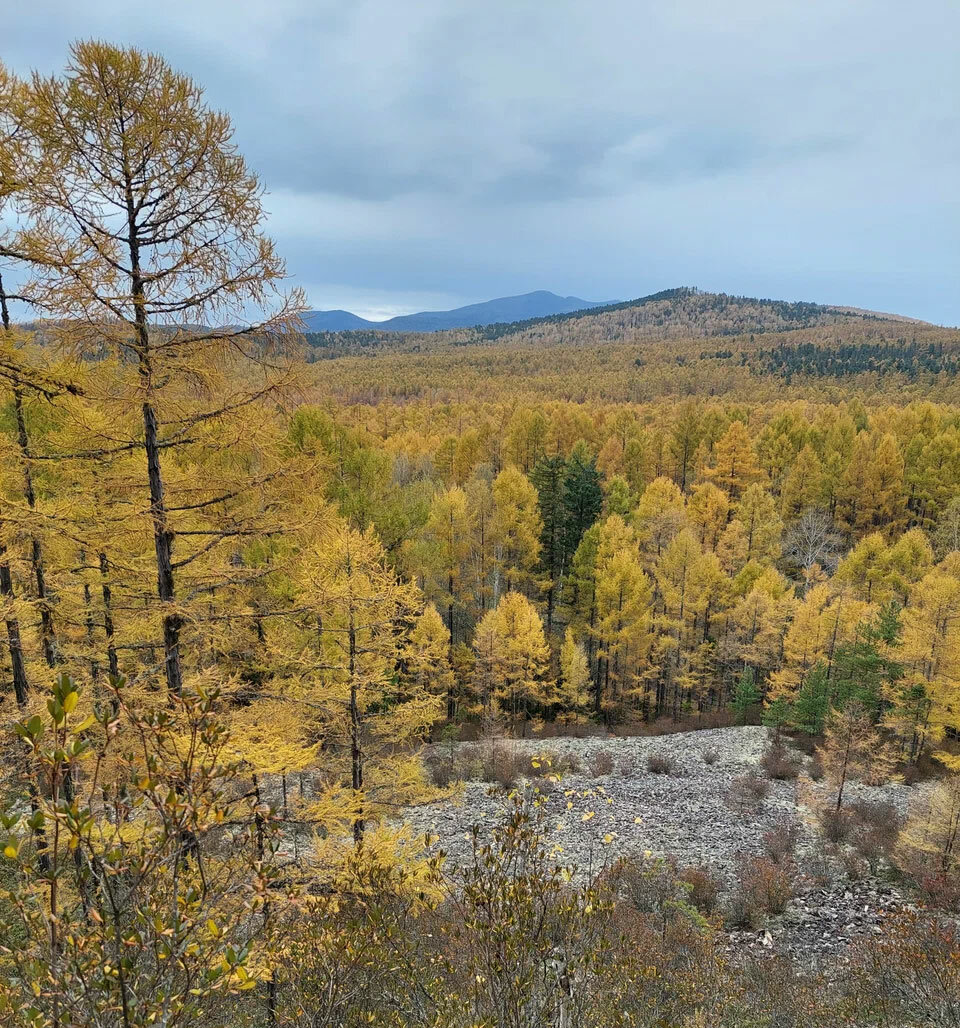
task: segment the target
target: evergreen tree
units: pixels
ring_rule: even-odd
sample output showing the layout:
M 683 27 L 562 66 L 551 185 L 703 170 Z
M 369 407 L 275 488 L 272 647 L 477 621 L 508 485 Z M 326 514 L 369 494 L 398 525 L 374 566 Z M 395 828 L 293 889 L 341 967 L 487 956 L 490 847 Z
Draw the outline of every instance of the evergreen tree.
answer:
M 744 668 L 736 685 L 730 705 L 736 716 L 738 723 L 747 724 L 762 700 L 762 696 L 756 684 L 754 669 L 748 666 Z
M 858 624 L 854 640 L 839 644 L 834 654 L 832 678 L 832 704 L 840 710 L 851 700 L 856 700 L 876 719 L 880 716 L 888 696 L 896 687 L 904 672 L 903 666 L 892 658 L 887 651 L 899 641 L 900 629 L 897 605 L 886 605 L 874 621 Z
M 561 455 L 539 457 L 529 476 L 537 490 L 540 515 L 542 523 L 541 537 L 541 566 L 547 581 L 546 633 L 549 638 L 552 628 L 556 591 L 561 578 L 566 572 L 569 559 L 573 551 L 568 551 L 566 540 L 568 529 L 568 513 L 565 503 L 565 482 L 568 469 L 567 463 Z
M 768 705 L 764 710 L 762 717 L 762 723 L 767 727 L 774 728 L 776 741 L 779 741 L 782 729 L 791 723 L 793 715 L 790 704 L 785 697 L 781 696 Z
M 793 723 L 800 729 L 808 734 L 817 736 L 823 733 L 830 708 L 830 686 L 826 665 L 819 661 L 807 674 L 805 679 L 795 698 L 792 709 Z
M 564 555 L 567 562 L 576 550 L 584 533 L 599 517 L 603 508 L 603 493 L 595 455 L 590 453 L 585 443 L 579 442 L 575 447 L 568 462 L 563 482 L 562 503 L 565 517 Z

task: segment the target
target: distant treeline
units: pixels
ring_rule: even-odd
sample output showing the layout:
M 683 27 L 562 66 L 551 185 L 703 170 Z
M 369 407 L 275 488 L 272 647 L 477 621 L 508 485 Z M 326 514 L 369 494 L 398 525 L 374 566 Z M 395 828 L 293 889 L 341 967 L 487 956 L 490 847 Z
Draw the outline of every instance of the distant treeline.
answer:
M 783 346 L 738 354 L 735 359 L 758 375 L 779 374 L 788 384 L 796 376 L 819 378 L 840 378 L 864 374 L 899 375 L 911 380 L 927 375 L 956 374 L 960 365 L 960 355 L 954 350 L 945 350 L 942 342 L 919 343 L 915 340 L 900 338 L 894 341 L 879 343 L 838 343 L 834 345 L 820 345 L 805 343 L 790 347 Z M 732 352 L 724 351 L 723 357 L 734 358 Z M 720 350 L 712 356 L 722 356 Z

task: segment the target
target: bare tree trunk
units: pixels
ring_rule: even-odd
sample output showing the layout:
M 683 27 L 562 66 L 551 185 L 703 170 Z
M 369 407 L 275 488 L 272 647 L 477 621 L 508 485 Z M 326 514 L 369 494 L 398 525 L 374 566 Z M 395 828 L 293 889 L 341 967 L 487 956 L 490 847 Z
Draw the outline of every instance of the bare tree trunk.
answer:
M 182 692 L 182 669 L 179 647 L 183 618 L 172 609 L 176 599 L 172 557 L 174 533 L 170 528 L 161 466 L 158 421 L 152 398 L 153 388 L 149 329 L 145 307 L 146 298 L 145 284 L 140 265 L 140 238 L 130 170 L 123 167 L 131 277 L 130 281 L 137 338 L 138 369 L 144 396 L 142 407 L 144 430 L 144 450 L 147 460 L 151 518 L 153 522 L 156 559 L 158 596 L 167 611 L 163 617 L 164 653 L 165 673 L 169 692 L 178 695 Z
M 58 661 L 56 637 L 46 583 L 42 546 L 40 541 L 35 535 L 31 535 L 31 567 L 35 583 L 37 598 L 41 621 L 41 635 L 44 657 L 49 667 L 54 667 Z M 24 496 L 31 511 L 36 510 L 36 496 L 29 461 L 29 443 L 23 406 L 23 394 L 19 384 L 15 383 L 13 391 L 18 444 L 23 462 Z M 9 328 L 9 315 L 5 319 L 4 328 Z
M 350 611 L 349 640 L 350 705 L 352 787 L 355 794 L 359 794 L 363 787 L 363 768 L 361 738 L 361 729 L 358 699 L 358 692 L 355 675 L 356 669 L 356 635 L 353 611 Z M 353 834 L 356 847 L 362 846 L 364 836 L 365 822 L 361 812 L 356 818 L 353 825 Z
M 104 627 L 106 636 L 108 663 L 111 676 L 115 678 L 119 677 L 119 668 L 117 654 L 114 641 L 114 624 L 112 614 L 112 593 L 109 581 L 109 564 L 105 552 L 100 551 L 98 555 L 102 586 L 102 595 L 104 610 Z
M 94 655 L 94 644 L 95 638 L 92 593 L 89 583 L 85 576 L 82 589 L 84 600 L 85 622 L 85 632 L 91 655 L 91 676 L 94 682 L 98 682 L 100 675 L 100 662 Z M 81 548 L 80 555 L 80 564 L 85 573 L 87 560 L 86 551 Z
M 56 648 L 51 614 L 47 602 L 41 545 L 35 537 L 31 539 L 31 564 L 36 583 L 41 615 L 44 654 L 49 666 L 56 664 Z M 10 649 L 15 693 L 19 704 L 23 705 L 29 688 L 23 662 L 21 638 L 18 619 L 6 619 L 8 643 Z M 19 383 L 15 381 L 13 389 L 18 442 L 24 464 L 24 483 L 25 497 L 31 510 L 35 508 L 35 495 L 30 468 L 28 461 L 29 447 L 23 410 L 22 393 Z M 9 566 L 5 560 L 0 568 L 0 593 L 13 599 L 14 593 Z M 0 276 L 0 322 L 5 333 L 10 331 L 11 325 L 6 293 Z M 5 554 L 5 548 L 0 547 L 0 561 Z
M 8 617 L 5 622 L 8 646 L 10 653 L 14 691 L 17 704 L 21 708 L 25 706 L 29 690 L 29 683 L 25 668 L 19 622 L 15 617 Z M 15 595 L 10 567 L 6 560 L 6 548 L 0 543 L 0 594 L 9 600 L 13 600 Z

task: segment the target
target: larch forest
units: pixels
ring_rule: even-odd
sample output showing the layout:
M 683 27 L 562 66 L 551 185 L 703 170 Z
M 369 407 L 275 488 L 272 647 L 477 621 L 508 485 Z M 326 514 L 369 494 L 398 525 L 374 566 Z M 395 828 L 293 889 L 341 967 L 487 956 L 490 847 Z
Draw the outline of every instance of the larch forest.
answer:
M 153 54 L 82 41 L 59 77 L 2 75 L 0 437 L 0 717 L 0 1025 L 21 1028 L 172 1026 L 621 1026 L 960 1025 L 960 390 L 960 331 L 867 311 L 671 289 L 633 301 L 517 323 L 429 333 L 302 333 L 305 298 L 285 285 L 285 261 L 262 231 L 262 186 L 234 145 L 230 118 L 207 105 L 201 87 Z M 675 769 L 666 741 L 713 738 L 763 738 L 763 760 L 730 783 L 725 815 L 746 840 L 772 783 L 789 791 L 794 818 L 745 846 L 733 879 L 603 831 L 587 862 L 569 860 L 553 824 L 569 808 L 573 832 L 599 825 L 619 775 L 697 791 L 698 777 Z M 899 896 L 882 925 L 813 960 L 777 951 L 778 926 L 816 875 L 819 881 L 883 881 Z M 460 857 L 407 814 L 457 810 Z M 641 767 L 617 764 L 618 746 L 637 738 L 664 742 Z M 479 782 L 499 815 L 474 825 L 465 783 Z M 628 811 L 641 837 L 657 809 Z M 595 747 L 588 772 L 573 752 L 582 739 Z

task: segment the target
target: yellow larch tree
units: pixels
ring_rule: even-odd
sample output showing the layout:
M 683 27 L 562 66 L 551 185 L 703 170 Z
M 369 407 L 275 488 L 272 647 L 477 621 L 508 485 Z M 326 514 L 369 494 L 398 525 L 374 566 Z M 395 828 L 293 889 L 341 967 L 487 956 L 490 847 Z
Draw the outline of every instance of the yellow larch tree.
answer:
M 442 617 L 434 605 L 428 603 L 414 621 L 406 637 L 402 653 L 404 677 L 414 695 L 434 694 L 443 698 L 448 722 L 456 716 L 458 704 L 457 685 L 451 661 L 452 649 L 449 644 L 449 636 Z
M 783 654 L 781 666 L 771 673 L 769 698 L 774 701 L 783 698 L 791 701 L 803 684 L 807 675 L 819 660 L 828 659 L 835 642 L 835 608 L 841 601 L 832 601 L 829 587 L 825 584 L 819 584 L 809 589 L 802 600 L 795 600 L 792 617 L 783 642 Z
M 670 541 L 687 523 L 684 498 L 678 486 L 670 479 L 662 476 L 655 479 L 646 487 L 641 495 L 632 520 L 646 568 L 650 569 Z
M 567 627 L 559 657 L 561 676 L 558 685 L 558 699 L 562 706 L 565 717 L 577 718 L 589 702 L 588 689 L 590 682 L 590 670 L 587 655 L 582 645 L 576 639 L 572 628 Z
M 493 544 L 494 603 L 502 593 L 531 586 L 535 567 L 540 553 L 542 526 L 536 489 L 524 473 L 514 466 L 509 466 L 498 475 L 492 487 L 494 505 L 491 532 Z
M 337 785 L 345 776 L 354 797 L 353 833 L 355 844 L 362 845 L 366 823 L 392 805 L 422 793 L 424 783 L 415 751 L 426 730 L 437 718 L 444 699 L 427 690 L 401 689 L 398 677 L 403 627 L 416 615 L 420 601 L 414 586 L 399 581 L 387 565 L 381 545 L 372 529 L 360 533 L 337 519 L 319 539 L 313 551 L 303 555 L 301 575 L 302 597 L 316 613 L 321 646 L 316 700 L 325 710 L 325 738 L 331 753 L 342 752 L 347 759 L 348 775 L 337 774 Z
M 448 635 L 448 659 L 452 659 L 452 653 L 457 641 L 456 634 L 458 610 L 462 616 L 461 590 L 465 568 L 471 548 L 471 526 L 467 495 L 461 487 L 455 486 L 440 493 L 433 499 L 423 533 L 423 537 L 430 551 L 428 559 L 434 571 L 431 594 L 435 595 L 446 611 Z M 449 706 L 448 717 L 453 718 L 453 709 Z M 453 704 L 452 692 L 449 701 Z
M 919 726 L 920 746 L 926 738 L 935 743 L 942 739 L 947 728 L 956 730 L 960 724 L 960 583 L 957 573 L 960 561 L 948 559 L 926 574 L 911 590 L 909 604 L 903 612 L 902 660 L 909 682 L 924 687 L 929 704 L 928 723 Z
M 486 614 L 477 627 L 474 642 L 477 659 L 478 682 L 487 692 L 486 707 L 494 700 L 501 710 L 509 716 L 514 727 L 521 721 L 524 729 L 532 713 L 531 706 L 545 707 L 554 701 L 555 685 L 549 676 L 550 653 L 540 616 L 529 600 L 521 593 L 511 591 L 504 595 L 497 606 Z
M 650 675 L 649 657 L 653 639 L 652 614 L 653 592 L 651 581 L 643 570 L 634 541 L 624 542 L 626 525 L 613 515 L 601 528 L 596 565 L 594 634 L 598 644 L 597 657 L 596 710 L 602 709 L 603 704 L 622 705 L 643 689 Z
M 744 489 L 734 509 L 734 521 L 743 526 L 740 535 L 744 545 L 743 557 L 744 561 L 757 561 L 763 563 L 772 563 L 780 554 L 782 525 L 773 496 L 755 482 Z
M 728 493 L 733 499 L 737 499 L 747 486 L 762 479 L 764 475 L 757 458 L 756 452 L 747 426 L 741 420 L 733 420 L 725 434 L 714 444 L 711 464 L 705 473 L 708 478 Z
M 34 271 L 23 292 L 57 320 L 62 345 L 92 357 L 116 354 L 126 373 L 118 377 L 119 392 L 99 398 L 115 408 L 117 425 L 140 415 L 133 437 L 97 441 L 88 454 L 92 458 L 129 449 L 140 451 L 152 530 L 162 636 L 164 677 L 170 693 L 180 692 L 184 678 L 183 632 L 186 615 L 177 587 L 178 569 L 227 540 L 236 540 L 238 528 L 217 524 L 193 527 L 215 504 L 214 493 L 192 499 L 185 519 L 176 511 L 169 480 L 179 474 L 174 452 L 219 422 L 219 446 L 230 445 L 224 424 L 286 383 L 289 372 L 275 345 L 302 300 L 278 294 L 285 266 L 262 231 L 261 186 L 234 147 L 230 118 L 205 106 L 200 88 L 157 56 L 96 42 L 75 43 L 65 77 L 33 78 L 28 105 L 30 130 L 39 143 L 39 157 L 17 201 L 24 228 L 16 242 Z M 249 325 L 249 311 L 275 302 L 275 312 L 259 325 Z M 196 544 L 192 553 L 173 551 Z
M 822 461 L 812 446 L 808 442 L 802 448 L 793 461 L 785 478 L 781 492 L 780 505 L 782 516 L 786 519 L 797 517 L 806 510 L 816 506 L 823 499 L 823 476 Z
M 721 535 L 728 522 L 729 510 L 729 498 L 725 492 L 711 482 L 704 482 L 696 487 L 687 502 L 686 511 L 689 520 L 696 528 L 701 546 L 706 550 L 712 552 L 716 550 Z

